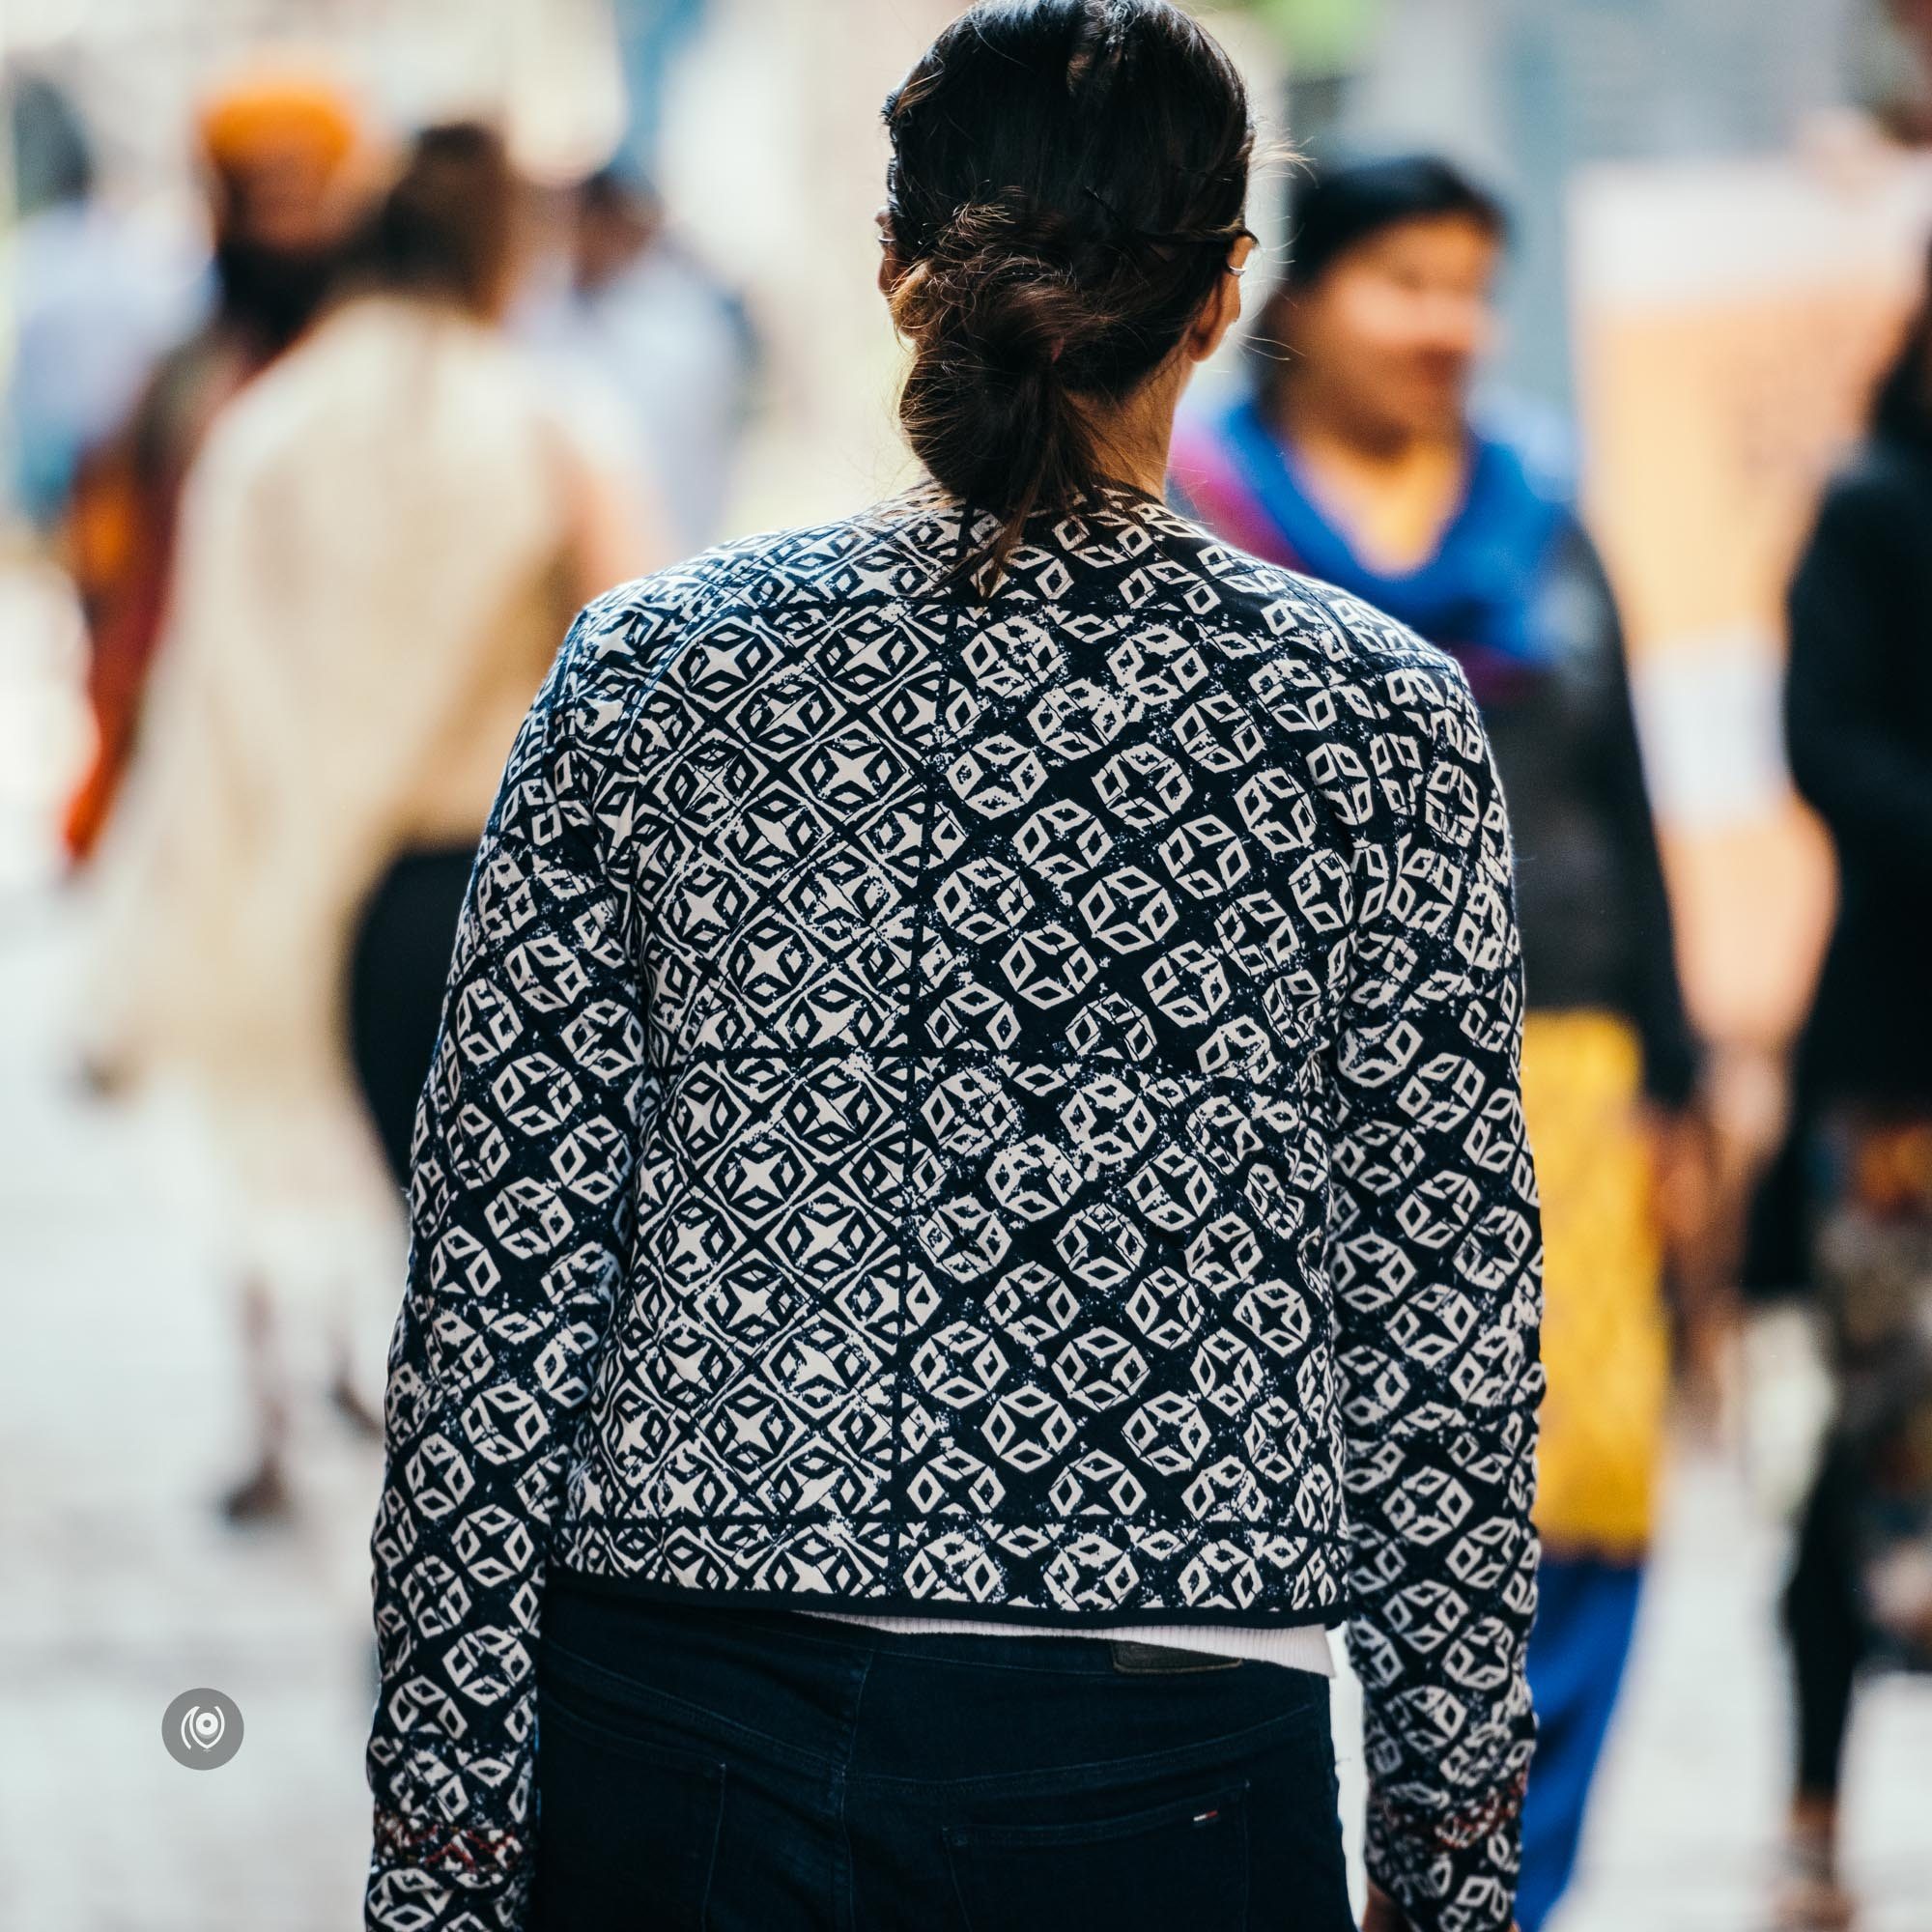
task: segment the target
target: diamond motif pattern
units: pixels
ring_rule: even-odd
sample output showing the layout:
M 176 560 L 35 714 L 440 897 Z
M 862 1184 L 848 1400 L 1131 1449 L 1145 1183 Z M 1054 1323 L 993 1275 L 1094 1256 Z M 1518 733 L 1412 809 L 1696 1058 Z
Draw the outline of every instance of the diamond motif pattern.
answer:
M 579 619 L 512 752 L 465 904 L 439 1045 L 416 1122 L 411 1275 L 390 1355 L 385 1482 L 373 1538 L 384 1688 L 368 1753 L 380 1820 L 367 1922 L 384 1930 L 522 1926 L 531 1867 L 532 1691 L 544 1572 L 554 1563 L 652 1591 L 1045 1618 L 1350 1619 L 1368 1697 L 1372 1858 L 1448 1932 L 1503 1924 L 1531 1723 L 1520 1662 L 1534 1593 L 1528 1505 L 1538 1376 L 1540 1234 L 1516 1075 L 1521 1000 L 1506 815 L 1472 701 L 1451 663 L 1363 605 L 1235 552 L 1134 491 L 1037 518 L 995 597 L 968 602 L 940 581 L 960 540 L 960 509 L 929 484 L 847 521 L 728 546 L 598 599 Z

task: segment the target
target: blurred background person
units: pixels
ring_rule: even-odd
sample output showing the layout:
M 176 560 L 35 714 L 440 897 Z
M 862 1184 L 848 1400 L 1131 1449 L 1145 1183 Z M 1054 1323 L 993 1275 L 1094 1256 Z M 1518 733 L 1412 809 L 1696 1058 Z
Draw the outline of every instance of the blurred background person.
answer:
M 285 1511 L 292 1384 L 327 1378 L 352 1417 L 370 1424 L 395 1294 L 385 1269 L 361 1283 L 341 1222 L 365 1145 L 351 1072 L 394 1180 L 406 1174 L 411 1125 L 431 1052 L 459 905 L 508 748 L 572 613 L 588 596 L 654 560 L 621 460 L 552 398 L 539 367 L 498 326 L 512 288 L 517 185 L 499 137 L 479 124 L 429 128 L 346 255 L 341 291 L 307 336 L 212 428 L 185 486 L 172 613 L 136 763 L 98 862 L 101 948 L 92 999 L 97 1057 L 114 1077 L 172 1066 L 185 1071 L 207 1106 L 232 1181 L 221 1211 L 236 1259 L 257 1430 L 256 1463 L 224 1505 L 242 1520 Z
M 666 535 L 678 554 L 695 553 L 717 539 L 734 478 L 735 463 L 761 357 L 746 304 L 669 227 L 662 200 L 641 175 L 617 165 L 599 170 L 569 192 L 563 271 L 557 285 L 531 299 L 519 321 L 533 345 L 579 359 L 620 401 L 641 472 L 656 479 Z
M 76 461 L 90 476 L 148 371 L 213 308 L 202 108 L 232 73 L 314 74 L 354 103 L 356 144 L 334 180 L 341 226 L 410 129 L 479 117 L 504 129 L 544 255 L 572 291 L 586 176 L 661 194 L 657 231 L 736 291 L 760 322 L 756 404 L 713 538 L 857 507 L 902 478 L 889 412 L 898 352 L 876 316 L 877 100 L 960 0 L 36 0 L 5 10 L 0 184 L 0 355 L 14 429 L 52 427 L 34 512 L 12 462 L 11 526 L 0 533 L 0 1296 L 9 1317 L 0 1462 L 42 1478 L 0 1488 L 11 1562 L 0 1585 L 0 1668 L 23 1771 L 0 1798 L 0 1892 L 23 1925 L 148 1924 L 156 1876 L 197 1932 L 336 1932 L 355 1916 L 366 1810 L 368 1511 L 378 1448 L 318 1404 L 291 1445 L 301 1492 L 295 1532 L 227 1535 L 207 1499 L 255 1442 L 233 1349 L 238 1255 L 217 1267 L 186 1219 L 195 1197 L 156 1179 L 213 1185 L 177 1111 L 91 1104 L 64 1024 L 89 932 L 61 826 L 95 738 L 74 585 L 63 564 Z M 1205 0 L 1198 10 L 1246 71 L 1263 117 L 1318 158 L 1422 150 L 1450 156 L 1498 194 L 1511 214 L 1497 338 L 1469 410 L 1491 438 L 1537 451 L 1520 419 L 1526 401 L 1564 445 L 1527 469 L 1574 468 L 1619 604 L 1727 1202 L 1775 1138 L 1786 1047 L 1797 1035 L 1831 923 L 1831 841 L 1791 793 L 1779 722 L 1788 590 L 1826 479 L 1866 428 L 1872 391 L 1919 291 L 1932 228 L 1932 5 L 1927 0 Z M 1790 1657 L 1775 1608 L 1835 1398 L 1813 1313 L 1834 1294 L 1811 1229 L 1747 1278 L 1738 1332 L 1714 1355 L 1724 1400 L 1715 1428 L 1687 1428 L 1688 1357 L 1664 1464 L 1637 1629 L 1576 1880 L 1547 1932 L 1763 1932 L 1785 1871 Z M 1851 1624 L 1857 1723 L 1850 1729 L 1834 1867 L 1869 1932 L 1924 1932 L 1932 1679 L 1879 1667 L 1822 1509 L 1805 1540 L 1806 1622 Z M 247 1712 L 252 1772 L 211 1806 L 207 1779 L 179 1778 L 126 1743 L 187 1680 L 237 1692 Z M 1829 1140 L 1814 1127 L 1757 1194 L 1816 1220 L 1834 1184 Z M 392 1181 L 340 1069 L 375 1214 L 392 1228 Z M 1345 1809 L 1365 1771 L 1344 1673 L 1337 1720 Z M 623 399 L 606 396 L 602 428 L 634 456 L 644 445 Z M 590 358 L 548 355 L 550 393 L 588 389 Z M 1264 182 L 1254 215 L 1270 249 L 1289 232 L 1274 184 Z M 1236 346 L 1210 364 L 1193 396 L 1253 378 Z M 388 1250 L 366 1279 L 379 1339 L 390 1310 L 373 1311 L 402 1279 Z M 1670 1252 L 1676 1313 L 1686 1308 L 1683 1252 Z M 98 537 L 128 527 L 119 511 L 83 526 Z
M 29 72 L 11 75 L 0 95 L 0 112 L 11 126 L 14 197 L 20 220 L 13 241 L 14 349 L 5 393 L 13 501 L 40 536 L 56 539 L 62 530 L 82 461 L 123 424 L 156 356 L 192 323 L 201 294 L 193 263 L 171 250 L 156 227 L 102 195 L 93 140 L 70 94 L 51 78 Z
M 88 695 L 97 747 L 68 807 L 64 832 L 71 856 L 84 861 L 100 833 L 135 744 L 148 670 L 164 622 L 182 482 L 213 421 L 242 385 L 288 349 L 313 319 L 336 266 L 336 254 L 359 208 L 363 140 L 356 110 L 348 93 L 327 74 L 278 70 L 248 73 L 209 96 L 200 111 L 195 133 L 212 225 L 212 298 L 207 316 L 153 367 L 126 422 L 102 443 L 81 453 L 72 482 L 70 551 L 89 635 Z
M 1254 382 L 1227 407 L 1189 422 L 1175 440 L 1172 482 L 1185 504 L 1242 548 L 1364 596 L 1459 658 L 1490 726 L 1516 835 L 1529 1009 L 1523 1046 L 1523 1098 L 1538 1160 L 1546 1233 L 1545 1401 L 1536 1520 L 1545 1544 L 1529 1665 L 1541 1728 L 1524 1811 L 1520 1925 L 1536 1932 L 1569 1883 L 1587 1799 L 1631 1641 L 1662 1436 L 1669 1370 L 1652 1115 L 1683 1113 L 1694 1091 L 1695 1056 L 1678 993 L 1669 914 L 1643 778 L 1616 608 L 1567 489 L 1509 442 L 1472 424 L 1468 393 L 1491 336 L 1506 217 L 1494 198 L 1443 159 L 1409 156 L 1338 164 L 1306 180 L 1291 204 L 1291 264 L 1254 331 Z
M 1838 1877 L 1840 1789 L 1856 1680 L 1869 1662 L 1932 1670 L 1932 1001 L 1927 994 L 1926 912 L 1932 901 L 1932 289 L 1875 399 L 1867 440 L 1829 489 L 1792 583 L 1785 720 L 1793 780 L 1828 828 L 1839 867 L 1839 907 L 1794 1075 L 1799 1158 L 1773 1172 L 1772 1185 L 1802 1183 L 1810 1264 L 1837 1371 L 1838 1407 L 1801 1521 L 1783 1614 L 1792 1649 L 1797 1724 L 1790 1876 L 1783 1923 L 1800 1932 L 1850 1924 L 1855 1905 Z

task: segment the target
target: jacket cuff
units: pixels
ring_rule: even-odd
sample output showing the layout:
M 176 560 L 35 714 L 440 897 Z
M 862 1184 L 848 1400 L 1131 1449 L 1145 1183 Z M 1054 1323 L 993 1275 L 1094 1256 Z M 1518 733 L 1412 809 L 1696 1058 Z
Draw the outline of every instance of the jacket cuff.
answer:
M 365 1932 L 522 1932 L 526 1917 L 531 1865 L 526 1839 L 508 1831 L 418 1820 L 379 1806 L 374 1813 L 374 1833 L 365 1901 Z
M 1417 1811 L 1371 1792 L 1367 1809 L 1365 1856 L 1369 1876 L 1402 1910 L 1413 1932 L 1508 1932 L 1513 1923 L 1520 1856 L 1520 1819 L 1526 1770 L 1480 1803 L 1454 1812 Z

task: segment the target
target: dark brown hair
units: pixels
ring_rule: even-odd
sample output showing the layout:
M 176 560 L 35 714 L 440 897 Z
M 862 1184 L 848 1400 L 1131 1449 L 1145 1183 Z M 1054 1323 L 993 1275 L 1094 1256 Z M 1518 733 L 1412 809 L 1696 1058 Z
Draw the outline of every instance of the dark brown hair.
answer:
M 405 163 L 351 248 L 347 278 L 353 285 L 439 298 L 486 314 L 500 297 L 511 263 L 517 183 L 501 135 L 484 124 L 465 121 L 432 125 L 416 134 Z
M 981 0 L 947 28 L 884 104 L 891 143 L 886 238 L 904 271 L 892 294 L 894 321 L 916 348 L 899 412 L 913 448 L 942 486 L 1001 517 L 999 533 L 958 565 L 974 582 L 1003 569 L 1034 509 L 1081 501 L 1101 483 L 1085 404 L 1122 401 L 1174 350 L 1217 281 L 1242 222 L 1254 131 L 1242 80 L 1217 43 L 1169 0 Z

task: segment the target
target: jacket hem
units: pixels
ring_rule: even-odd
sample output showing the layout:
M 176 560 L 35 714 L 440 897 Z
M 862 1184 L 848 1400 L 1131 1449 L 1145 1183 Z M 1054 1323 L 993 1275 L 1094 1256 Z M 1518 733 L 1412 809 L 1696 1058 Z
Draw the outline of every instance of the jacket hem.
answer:
M 1041 1626 L 1070 1631 L 1166 1626 L 1207 1628 L 1339 1627 L 1354 1613 L 1349 1596 L 1310 1605 L 1133 1605 L 1076 1609 L 1016 1602 L 982 1603 L 961 1598 L 917 1598 L 901 1593 L 867 1594 L 761 1590 L 742 1587 L 703 1588 L 644 1577 L 599 1574 L 554 1560 L 551 1569 L 551 1582 L 574 1591 L 667 1605 L 748 1611 L 848 1612 L 861 1616 L 886 1616 Z

